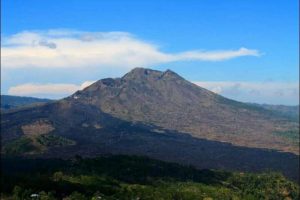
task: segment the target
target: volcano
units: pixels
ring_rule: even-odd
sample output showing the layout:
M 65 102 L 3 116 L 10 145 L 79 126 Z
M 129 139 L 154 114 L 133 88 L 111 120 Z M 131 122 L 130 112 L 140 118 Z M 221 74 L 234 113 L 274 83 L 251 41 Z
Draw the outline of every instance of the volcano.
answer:
M 298 143 L 284 136 L 285 133 L 298 132 L 299 123 L 275 114 L 264 108 L 232 100 L 224 97 L 191 83 L 171 70 L 167 70 L 163 72 L 144 68 L 136 68 L 120 78 L 114 79 L 110 78 L 102 79 L 64 99 L 5 112 L 1 114 L 1 120 L 2 154 L 7 155 L 12 154 L 17 155 L 39 157 L 56 157 L 67 158 L 75 155 L 94 156 L 101 154 L 126 154 L 143 155 L 168 161 L 176 162 L 203 168 L 227 169 L 234 170 L 259 171 L 269 169 L 279 170 L 291 177 L 297 177 L 297 173 L 299 154 Z

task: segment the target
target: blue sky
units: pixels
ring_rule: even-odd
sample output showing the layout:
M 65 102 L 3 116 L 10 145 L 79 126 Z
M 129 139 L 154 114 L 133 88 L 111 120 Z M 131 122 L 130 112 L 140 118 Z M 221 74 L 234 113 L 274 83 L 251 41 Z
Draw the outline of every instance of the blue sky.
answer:
M 225 96 L 242 101 L 251 101 L 261 103 L 284 104 L 299 104 L 299 93 L 298 89 L 299 75 L 299 25 L 298 0 L 266 0 L 268 1 L 254 0 L 239 1 L 233 0 L 200 0 L 179 1 L 164 0 L 154 1 L 115 0 L 91 1 L 79 0 L 69 1 L 47 0 L 42 1 L 34 0 L 2 0 L 1 38 L 3 43 L 1 47 L 3 54 L 1 74 L 1 93 L 8 94 L 56 98 L 65 96 L 93 81 L 107 77 L 118 77 L 134 67 L 148 67 L 161 70 L 171 69 L 191 81 Z M 104 51 L 104 57 L 90 56 Z M 67 55 L 68 60 L 63 60 L 62 55 Z M 125 52 L 114 53 L 122 48 Z M 77 53 L 83 54 L 78 57 Z

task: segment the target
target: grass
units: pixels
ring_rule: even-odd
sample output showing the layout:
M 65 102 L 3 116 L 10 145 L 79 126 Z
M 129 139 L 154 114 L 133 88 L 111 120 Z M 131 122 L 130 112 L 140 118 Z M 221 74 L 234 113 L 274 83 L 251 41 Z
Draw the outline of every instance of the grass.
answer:
M 24 135 L 17 139 L 9 143 L 4 145 L 3 149 L 5 154 L 9 155 L 13 155 L 30 154 L 40 153 L 47 150 L 47 148 L 52 147 L 66 146 L 71 145 L 76 145 L 75 141 L 56 135 L 50 134 L 46 134 L 42 135 L 29 135 L 31 136 Z
M 57 135 L 47 134 L 46 135 L 42 135 L 38 136 L 37 141 L 42 145 L 48 147 L 57 146 L 61 146 L 74 145 L 75 143 L 75 142 L 71 140 Z
M 33 143 L 32 139 L 25 136 L 23 136 L 16 140 L 15 140 L 8 144 L 3 147 L 5 153 L 11 155 L 17 155 L 23 153 L 27 153 L 32 152 L 37 150 L 37 149 L 33 144 Z

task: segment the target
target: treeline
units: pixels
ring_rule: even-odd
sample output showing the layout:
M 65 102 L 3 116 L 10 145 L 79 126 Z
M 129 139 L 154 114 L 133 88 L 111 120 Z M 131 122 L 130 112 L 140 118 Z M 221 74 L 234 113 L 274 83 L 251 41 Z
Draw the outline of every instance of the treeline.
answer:
M 30 199 L 53 200 L 59 199 L 70 200 L 113 199 L 164 199 L 168 200 L 185 199 L 218 199 L 222 200 L 231 199 L 297 199 L 299 194 L 299 186 L 295 183 L 288 180 L 280 174 L 271 172 L 258 174 L 218 171 L 220 170 L 198 170 L 191 166 L 182 166 L 178 164 L 164 162 L 145 157 L 129 156 L 106 156 L 95 158 L 83 158 L 76 156 L 73 160 L 50 159 L 40 159 L 6 158 L 2 158 L 2 168 L 1 185 L 2 199 L 13 199 L 17 200 Z

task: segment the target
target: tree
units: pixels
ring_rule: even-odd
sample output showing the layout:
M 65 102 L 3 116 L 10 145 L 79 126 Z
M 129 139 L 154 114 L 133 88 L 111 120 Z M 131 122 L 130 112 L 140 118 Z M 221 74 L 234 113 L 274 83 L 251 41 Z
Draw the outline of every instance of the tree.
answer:
M 72 194 L 62 200 L 87 200 L 89 199 L 82 194 L 76 191 L 72 193 Z
M 39 194 L 40 196 L 40 200 L 56 200 L 56 199 L 53 194 L 53 193 L 50 192 L 46 193 L 45 191 L 41 191 Z
M 57 173 L 56 171 L 53 175 L 53 179 L 54 181 L 58 181 L 62 180 L 64 175 L 63 172 L 59 171 Z
M 22 199 L 23 195 L 23 189 L 19 186 L 15 186 L 13 190 L 13 199 L 16 200 L 22 200 L 23 198 Z

